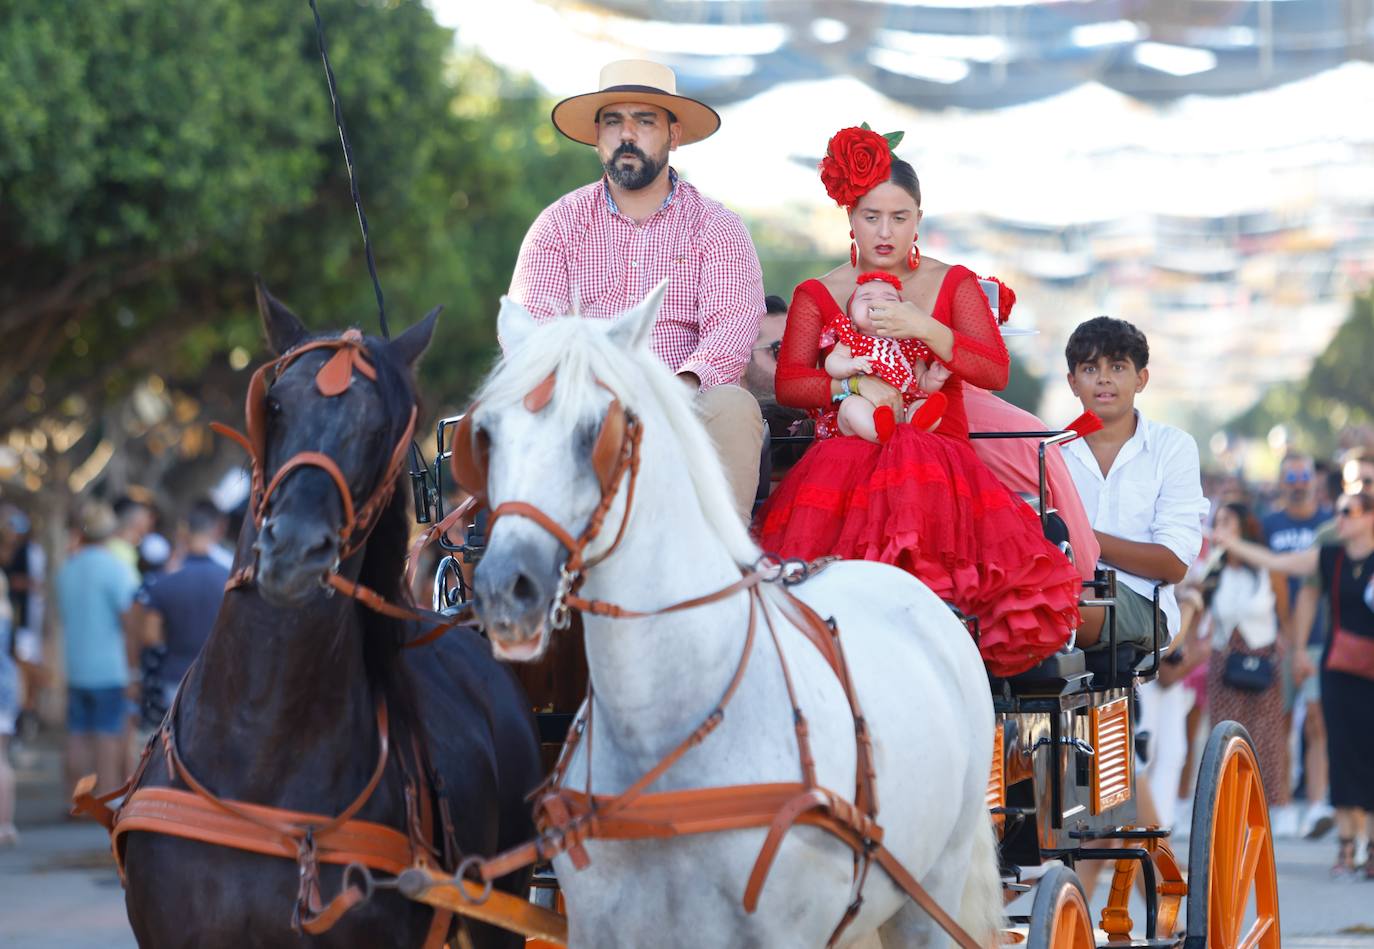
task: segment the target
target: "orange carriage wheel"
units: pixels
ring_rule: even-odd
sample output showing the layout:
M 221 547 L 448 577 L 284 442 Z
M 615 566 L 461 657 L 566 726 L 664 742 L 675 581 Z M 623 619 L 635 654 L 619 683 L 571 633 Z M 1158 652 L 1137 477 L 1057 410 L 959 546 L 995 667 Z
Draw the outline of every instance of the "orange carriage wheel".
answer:
M 1257 758 L 1249 735 L 1240 724 L 1229 720 L 1214 727 L 1203 755 L 1197 781 L 1190 839 L 1186 949 L 1280 949 L 1280 935 L 1277 878 L 1267 804 Z
M 1094 949 L 1095 935 L 1084 891 L 1075 873 L 1067 867 L 1057 866 L 1047 871 L 1037 884 L 1026 942 L 1028 949 Z

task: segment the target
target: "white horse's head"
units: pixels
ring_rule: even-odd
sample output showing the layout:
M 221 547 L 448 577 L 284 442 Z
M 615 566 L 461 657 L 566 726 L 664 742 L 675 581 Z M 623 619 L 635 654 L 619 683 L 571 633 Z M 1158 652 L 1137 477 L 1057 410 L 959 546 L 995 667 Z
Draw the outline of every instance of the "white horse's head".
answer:
M 644 301 L 615 320 L 566 317 L 540 325 L 518 303 L 504 297 L 497 326 L 507 353 L 479 391 L 472 415 L 472 441 L 485 466 L 487 504 L 493 512 L 514 501 L 534 507 L 574 539 L 581 536 L 594 512 L 608 499 L 603 528 L 584 553 L 592 561 L 611 546 L 625 517 L 628 474 L 606 491 L 593 457 L 613 400 L 642 425 L 641 468 L 626 537 L 635 529 L 637 512 L 662 510 L 669 481 L 679 481 L 670 503 L 678 513 L 716 531 L 732 554 L 746 563 L 755 550 L 734 512 L 711 442 L 692 411 L 689 391 L 650 351 L 654 323 L 667 285 L 665 280 Z M 527 514 L 504 512 L 490 530 L 486 549 L 474 575 L 477 611 L 499 658 L 530 662 L 543 655 L 552 632 L 551 611 L 561 600 L 560 580 L 570 552 L 555 534 Z M 674 524 L 653 524 L 671 533 Z M 679 464 L 666 463 L 675 454 Z

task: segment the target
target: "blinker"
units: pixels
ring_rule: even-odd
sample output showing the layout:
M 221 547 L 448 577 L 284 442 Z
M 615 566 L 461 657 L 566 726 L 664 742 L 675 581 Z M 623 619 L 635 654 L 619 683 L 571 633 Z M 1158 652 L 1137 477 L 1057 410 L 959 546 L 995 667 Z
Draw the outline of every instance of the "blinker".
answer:
M 362 334 L 357 328 L 346 330 L 341 338 L 341 345 L 315 375 L 315 384 L 320 394 L 326 397 L 333 397 L 341 394 L 349 389 L 355 369 L 371 380 L 376 380 L 376 371 L 366 358 Z

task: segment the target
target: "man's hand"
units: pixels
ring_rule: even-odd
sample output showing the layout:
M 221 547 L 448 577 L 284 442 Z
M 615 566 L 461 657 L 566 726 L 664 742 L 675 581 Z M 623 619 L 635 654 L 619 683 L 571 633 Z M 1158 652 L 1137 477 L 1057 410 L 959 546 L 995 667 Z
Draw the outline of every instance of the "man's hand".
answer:
M 681 372 L 675 376 L 683 382 L 694 396 L 699 392 L 701 383 L 699 378 L 695 373 L 689 372 Z

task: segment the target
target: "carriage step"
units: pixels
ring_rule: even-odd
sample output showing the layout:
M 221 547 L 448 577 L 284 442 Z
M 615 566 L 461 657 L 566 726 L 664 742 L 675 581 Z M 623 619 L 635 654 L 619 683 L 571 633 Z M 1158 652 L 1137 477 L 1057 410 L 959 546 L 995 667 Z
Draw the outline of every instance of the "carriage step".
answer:
M 1168 828 L 1133 828 L 1129 829 L 1089 829 L 1069 831 L 1068 836 L 1080 840 L 1129 840 L 1166 839 L 1171 836 L 1172 831 Z

